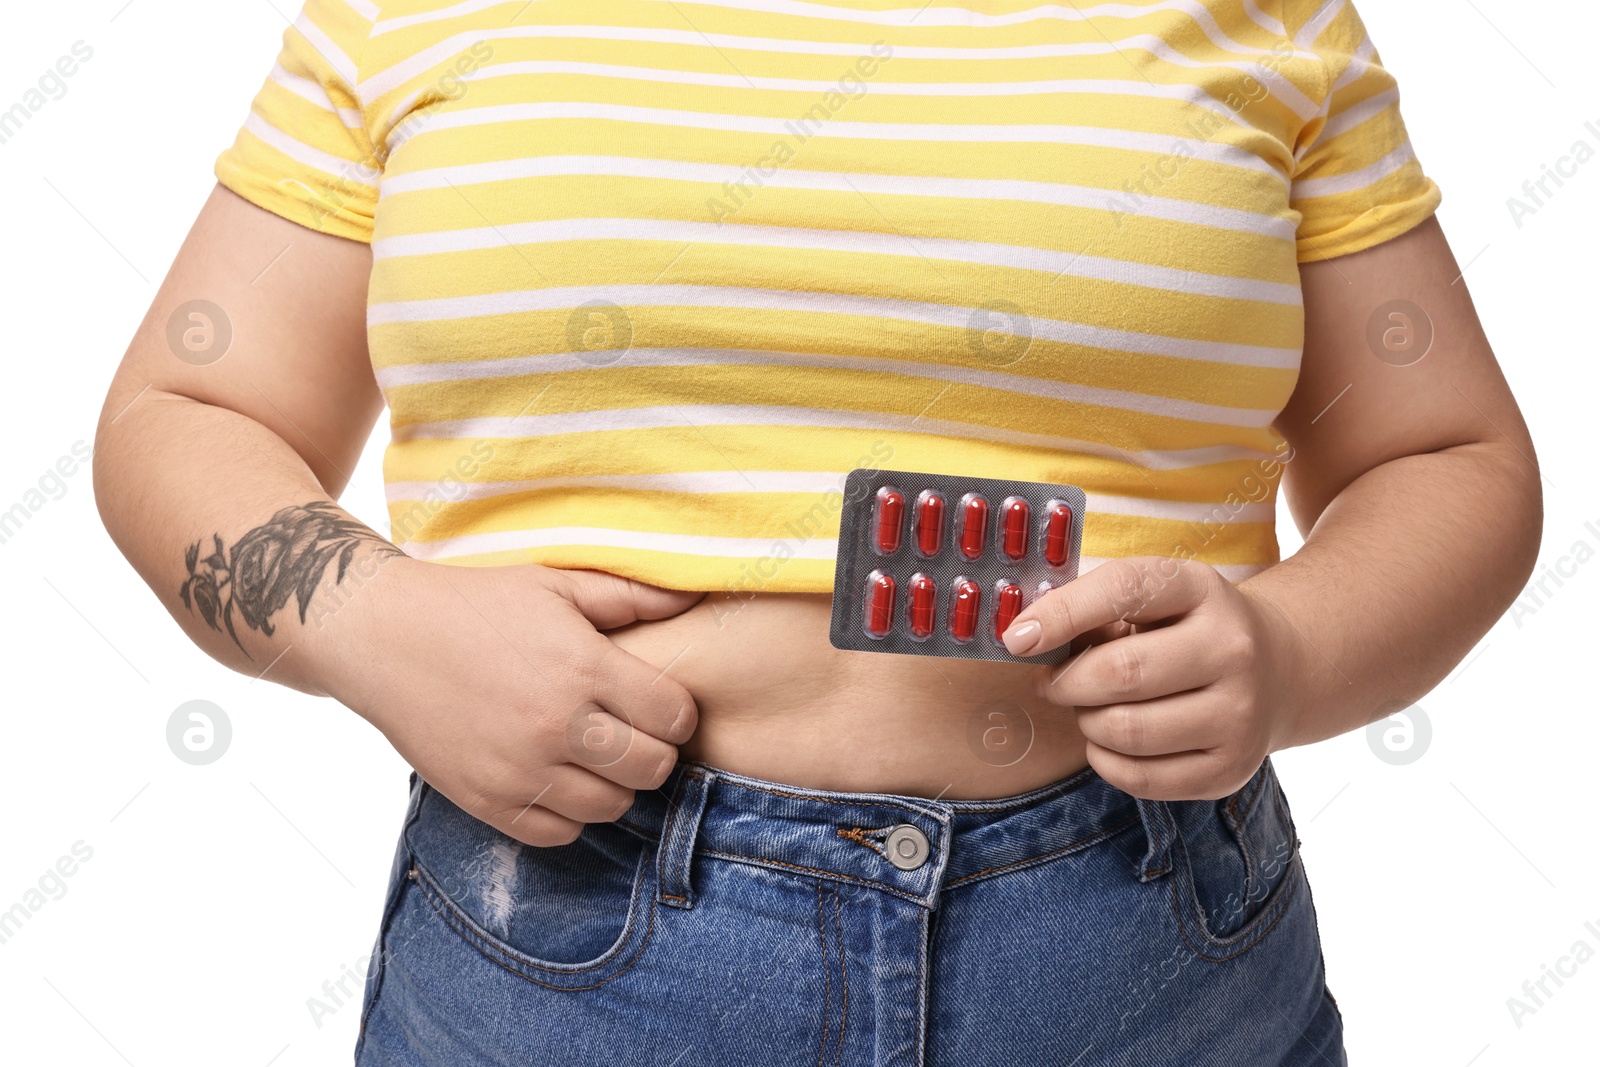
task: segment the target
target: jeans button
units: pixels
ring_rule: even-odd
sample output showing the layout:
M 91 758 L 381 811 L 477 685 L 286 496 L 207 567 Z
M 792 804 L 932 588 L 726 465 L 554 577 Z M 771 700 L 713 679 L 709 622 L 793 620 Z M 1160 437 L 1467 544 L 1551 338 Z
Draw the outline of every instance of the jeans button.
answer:
M 890 862 L 899 869 L 907 871 L 917 869 L 925 863 L 930 854 L 929 841 L 923 832 L 912 824 L 902 824 L 892 828 L 886 840 L 886 849 Z

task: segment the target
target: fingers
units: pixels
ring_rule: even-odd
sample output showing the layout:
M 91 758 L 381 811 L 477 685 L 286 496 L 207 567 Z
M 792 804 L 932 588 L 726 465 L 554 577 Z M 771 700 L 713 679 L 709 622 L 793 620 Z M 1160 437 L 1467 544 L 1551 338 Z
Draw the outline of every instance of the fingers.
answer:
M 1080 730 L 1089 741 L 1122 756 L 1151 757 L 1208 749 L 1224 740 L 1223 731 L 1218 728 L 1215 697 L 1205 690 L 1196 690 L 1157 700 L 1138 703 L 1119 703 L 1080 710 L 1076 718 Z
M 1136 757 L 1119 753 L 1091 742 L 1086 750 L 1089 763 L 1099 775 L 1112 785 L 1135 797 L 1151 800 L 1216 800 L 1234 793 L 1250 779 L 1256 768 L 1235 767 L 1223 756 L 1215 752 L 1195 751 L 1151 757 Z
M 613 715 L 598 704 L 588 703 L 576 710 L 569 721 L 566 733 L 566 757 L 568 762 L 621 787 L 632 790 L 657 788 L 668 778 L 677 760 L 677 749 L 672 745 L 633 728 L 626 720 Z
M 1119 620 L 1109 624 L 1095 627 L 1079 635 L 1074 640 L 1074 650 L 1079 651 L 1133 634 L 1138 631 L 1134 623 Z
M 1190 611 L 1203 601 L 1216 572 L 1207 566 L 1179 559 L 1159 557 L 1134 557 L 1106 562 L 1081 577 L 1049 592 L 1021 612 L 1002 637 L 1012 655 L 1033 655 L 1056 648 L 1089 631 L 1118 622 L 1151 623 Z
M 635 790 L 609 781 L 585 768 L 567 764 L 554 767 L 548 773 L 549 781 L 530 795 L 525 803 L 500 809 L 482 817 L 498 830 L 527 844 L 543 847 L 565 844 L 575 840 L 585 824 L 612 822 L 624 815 L 634 804 Z
M 1210 640 L 1204 628 L 1184 622 L 1105 641 L 1079 653 L 1062 666 L 1042 669 L 1038 691 L 1045 699 L 1062 706 L 1088 707 L 1151 699 L 1195 689 L 1216 680 L 1223 672 L 1215 640 Z
M 689 691 L 658 668 L 624 651 L 608 638 L 597 634 L 592 641 L 584 641 L 583 655 L 589 658 L 590 690 L 595 701 L 642 733 L 675 745 L 687 741 L 696 728 L 698 716 L 696 705 Z
M 609 630 L 635 621 L 667 618 L 682 613 L 703 599 L 705 592 L 690 592 L 665 589 L 600 571 L 586 570 L 552 570 L 551 574 L 554 588 L 581 612 L 597 630 Z
M 553 768 L 550 785 L 537 795 L 536 806 L 579 823 L 602 823 L 613 822 L 627 812 L 634 802 L 635 791 L 611 782 L 584 768 L 569 764 Z
M 537 847 L 552 847 L 571 843 L 581 834 L 584 824 L 531 803 L 519 809 L 511 809 L 489 817 L 479 816 L 500 832 L 525 844 Z

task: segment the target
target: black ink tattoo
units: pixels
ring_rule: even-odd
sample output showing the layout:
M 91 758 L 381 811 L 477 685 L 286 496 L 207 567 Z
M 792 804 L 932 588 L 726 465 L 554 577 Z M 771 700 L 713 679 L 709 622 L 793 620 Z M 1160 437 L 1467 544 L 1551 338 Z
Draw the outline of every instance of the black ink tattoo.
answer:
M 308 606 L 330 563 L 337 559 L 336 584 L 342 582 L 351 561 L 362 544 L 370 545 L 379 558 L 402 555 L 400 550 L 361 524 L 344 516 L 330 501 L 314 501 L 306 505 L 281 509 L 266 523 L 248 532 L 227 551 L 221 536 L 213 534 L 213 552 L 202 559 L 202 542 L 198 541 L 185 552 L 188 575 L 179 592 L 187 609 L 197 610 L 211 628 L 226 632 L 244 652 L 234 621 L 235 613 L 249 627 L 271 637 L 276 630 L 271 618 L 295 596 L 301 623 L 305 623 Z

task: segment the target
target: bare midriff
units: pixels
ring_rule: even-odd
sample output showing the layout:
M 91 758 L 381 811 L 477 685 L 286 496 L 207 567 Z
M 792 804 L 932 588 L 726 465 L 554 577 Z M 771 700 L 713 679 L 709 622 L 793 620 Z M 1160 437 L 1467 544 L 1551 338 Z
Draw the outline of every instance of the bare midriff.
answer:
M 1066 777 L 1086 766 L 1085 745 L 1071 709 L 1049 704 L 1034 694 L 1035 666 L 944 658 L 836 650 L 828 639 L 831 597 L 827 594 L 765 594 L 746 601 L 714 592 L 694 608 L 670 619 L 637 623 L 609 633 L 622 649 L 660 668 L 695 695 L 700 725 L 680 755 L 735 773 L 809 788 L 959 799 L 990 799 L 1023 793 Z

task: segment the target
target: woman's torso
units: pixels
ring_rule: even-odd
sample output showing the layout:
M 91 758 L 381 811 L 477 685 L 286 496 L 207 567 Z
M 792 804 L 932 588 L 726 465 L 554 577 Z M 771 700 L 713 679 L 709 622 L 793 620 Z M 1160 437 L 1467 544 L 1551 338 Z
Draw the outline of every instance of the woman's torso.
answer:
M 413 555 L 466 565 L 524 562 L 603 569 L 657 584 L 713 591 L 689 614 L 615 633 L 619 645 L 669 672 L 698 697 L 702 726 L 685 754 L 751 776 L 831 789 L 974 797 L 1016 794 L 1085 765 L 1072 713 L 1037 699 L 1028 666 L 842 652 L 827 643 L 836 507 L 826 489 L 863 464 L 1075 484 L 1089 492 L 1084 563 L 1130 554 L 1194 555 L 1239 578 L 1276 560 L 1271 503 L 1281 442 L 1269 424 L 1294 388 L 1302 322 L 1289 191 L 1296 131 L 1314 113 L 1318 72 L 1239 3 L 1157 4 L 1114 15 L 1005 3 L 886 11 L 878 4 L 589 2 L 524 5 L 387 4 L 359 58 L 364 118 L 383 143 L 369 340 L 394 421 L 386 469 L 395 535 Z

